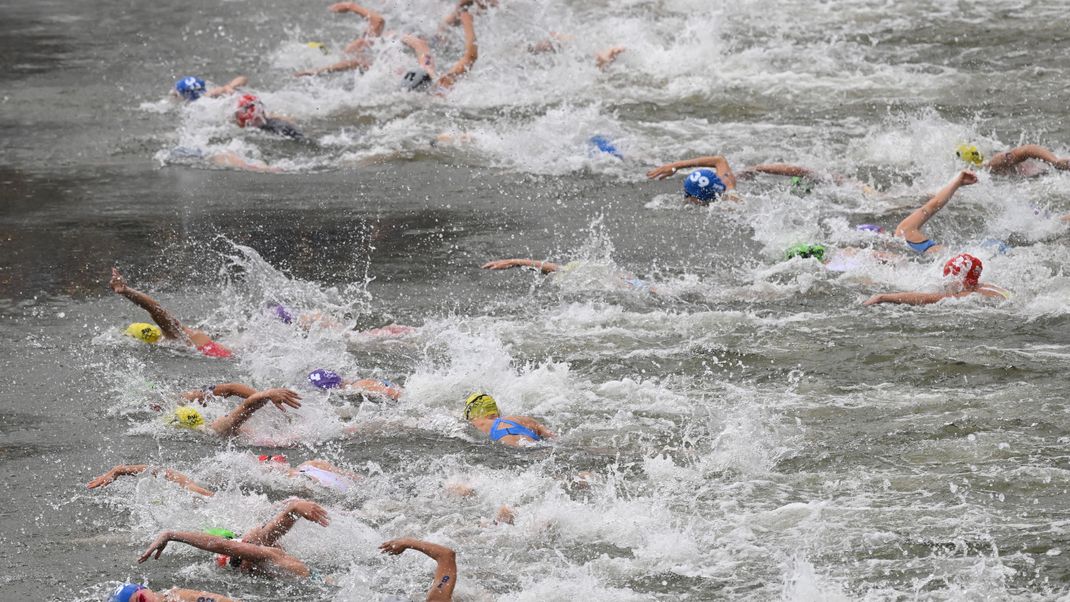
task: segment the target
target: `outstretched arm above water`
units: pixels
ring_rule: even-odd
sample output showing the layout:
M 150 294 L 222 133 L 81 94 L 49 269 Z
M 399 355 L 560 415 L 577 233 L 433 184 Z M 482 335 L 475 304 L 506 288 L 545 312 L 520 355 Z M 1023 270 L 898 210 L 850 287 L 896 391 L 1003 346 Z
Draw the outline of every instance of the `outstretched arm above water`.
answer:
M 186 475 L 168 468 L 163 468 L 146 465 L 117 465 L 107 472 L 89 482 L 86 488 L 93 489 L 109 485 L 121 476 L 130 476 L 140 474 L 148 470 L 154 475 L 158 475 L 162 469 L 165 478 L 192 492 L 209 497 L 213 496 L 214 492 L 196 483 Z
M 205 402 L 208 394 L 218 397 L 238 396 L 244 399 L 258 392 L 254 387 L 240 383 L 231 382 L 213 385 L 200 389 L 192 390 L 182 393 L 182 397 L 187 401 Z
M 909 242 L 919 243 L 924 241 L 928 238 L 921 230 L 925 223 L 930 219 L 946 205 L 960 187 L 974 184 L 978 181 L 976 175 L 972 172 L 964 170 L 958 174 L 921 207 L 913 212 L 899 223 L 895 231 L 895 236 L 902 238 Z M 941 249 L 940 244 L 929 249 Z
M 183 543 L 205 551 L 239 558 L 254 563 L 267 563 L 298 576 L 305 577 L 309 576 L 309 569 L 303 562 L 285 552 L 280 548 L 253 544 L 203 533 L 188 531 L 168 531 L 161 532 L 151 545 L 136 561 L 140 564 L 151 558 L 158 559 L 168 544 L 173 541 Z
M 368 25 L 363 35 L 348 44 L 344 49 L 344 53 L 355 54 L 371 46 L 375 40 L 381 36 L 385 27 L 385 20 L 380 13 L 352 2 L 342 2 L 331 5 L 328 10 L 335 13 L 352 13 L 360 15 L 368 21 Z M 323 67 L 299 71 L 293 75 L 298 76 L 310 76 L 352 70 L 359 70 L 364 71 L 371 67 L 372 60 L 367 57 L 359 56 L 346 59 Z
M 1027 160 L 1032 159 L 1043 161 L 1060 170 L 1070 170 L 1070 158 L 1061 159 L 1049 150 L 1039 145 L 1031 144 L 1022 146 L 994 155 L 987 165 L 994 172 L 1006 171 Z
M 236 408 L 225 416 L 217 419 L 211 424 L 211 428 L 219 435 L 225 437 L 231 437 L 237 435 L 239 429 L 254 413 L 270 401 L 281 411 L 285 411 L 284 405 L 294 408 L 301 408 L 300 397 L 295 391 L 282 388 L 274 388 L 261 391 L 251 395 L 247 398 Z
M 824 179 L 823 175 L 811 169 L 801 166 L 783 163 L 769 163 L 750 166 L 740 171 L 737 175 L 738 178 L 743 179 L 751 177 L 759 173 L 782 176 L 793 177 L 802 177 L 814 180 Z
M 307 500 L 293 499 L 288 501 L 282 510 L 268 522 L 243 534 L 242 540 L 248 543 L 267 546 L 275 546 L 280 538 L 290 531 L 299 518 L 327 527 L 330 523 L 328 513 L 322 506 Z
M 215 98 L 220 96 L 232 94 L 239 88 L 247 84 L 249 79 L 246 76 L 243 75 L 236 77 L 226 84 L 221 86 L 210 88 L 205 91 L 204 96 Z
M 868 306 L 885 303 L 897 304 L 920 305 L 924 305 L 936 303 L 946 298 L 953 297 L 962 295 L 943 293 L 904 292 L 899 293 L 887 293 L 874 295 L 865 301 L 863 305 Z
M 113 291 L 134 303 L 149 313 L 154 322 L 159 326 L 165 337 L 190 342 L 189 338 L 186 334 L 181 323 L 154 299 L 146 294 L 129 287 L 122 276 L 115 267 L 113 267 L 109 284 Z
M 707 156 L 669 163 L 655 168 L 647 173 L 647 177 L 651 179 L 664 179 L 675 174 L 680 169 L 703 167 L 713 168 L 729 190 L 735 189 L 736 183 L 736 178 L 729 165 L 728 161 L 722 156 Z
M 547 261 L 530 259 L 517 259 L 504 259 L 491 261 L 481 266 L 482 269 L 497 270 L 501 270 L 519 267 L 524 267 L 538 269 L 543 273 L 548 274 L 560 270 L 560 264 Z
M 437 564 L 434 579 L 426 598 L 427 602 L 448 602 L 452 600 L 452 594 L 457 581 L 456 553 L 447 547 L 412 538 L 401 538 L 388 541 L 380 545 L 380 549 L 384 554 L 399 555 L 409 548 L 420 552 L 435 560 Z
M 475 63 L 478 57 L 478 51 L 472 15 L 466 11 L 461 13 L 459 19 L 464 31 L 465 41 L 465 50 L 464 54 L 453 66 L 449 71 L 438 80 L 438 86 L 445 88 L 449 88 L 453 86 L 457 79 L 468 72 Z
M 623 46 L 614 46 L 596 54 L 595 58 L 598 69 L 605 71 L 614 63 L 618 56 L 627 49 Z

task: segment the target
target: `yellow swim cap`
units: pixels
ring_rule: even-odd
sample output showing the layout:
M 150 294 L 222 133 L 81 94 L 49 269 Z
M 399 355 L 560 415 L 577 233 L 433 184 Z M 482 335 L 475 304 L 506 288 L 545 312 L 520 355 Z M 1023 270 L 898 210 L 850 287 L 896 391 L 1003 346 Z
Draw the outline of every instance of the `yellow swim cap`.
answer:
M 160 328 L 154 325 L 146 323 L 131 323 L 125 331 L 124 334 L 140 340 L 147 343 L 155 343 L 161 338 L 163 333 Z
M 956 149 L 956 156 L 961 159 L 976 166 L 980 166 L 984 163 L 984 158 L 982 154 L 975 145 L 971 145 L 961 144 Z
M 192 429 L 203 425 L 205 421 L 200 413 L 195 409 L 187 406 L 183 406 L 176 409 L 169 422 L 171 425 L 182 428 L 188 428 Z
M 465 420 L 495 416 L 501 415 L 495 401 L 491 396 L 481 393 L 475 393 L 466 398 L 465 405 L 464 416 Z
M 313 49 L 319 49 L 322 53 L 327 54 L 328 50 L 326 46 L 321 42 L 314 41 L 310 41 L 305 43 L 306 46 Z

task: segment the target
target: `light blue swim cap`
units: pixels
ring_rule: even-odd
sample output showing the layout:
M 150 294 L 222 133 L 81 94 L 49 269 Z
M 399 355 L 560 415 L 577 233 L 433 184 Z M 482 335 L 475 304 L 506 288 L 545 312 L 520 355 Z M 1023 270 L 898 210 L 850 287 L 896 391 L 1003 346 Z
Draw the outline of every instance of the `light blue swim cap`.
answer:
M 592 149 L 615 157 L 619 159 L 623 159 L 623 156 L 610 139 L 603 135 L 599 134 L 591 137 L 588 141 L 592 148 Z
M 693 197 L 705 203 L 715 200 L 723 194 L 727 189 L 724 183 L 712 169 L 703 168 L 694 171 L 684 181 L 684 191 L 686 195 Z
M 178 80 L 175 84 L 175 89 L 181 97 L 189 101 L 197 100 L 206 90 L 206 84 L 204 80 L 193 76 L 189 76 Z
M 128 602 L 134 594 L 146 588 L 142 585 L 130 583 L 126 583 L 117 588 L 109 599 L 109 602 Z
M 994 253 L 994 254 L 1001 255 L 1008 253 L 1010 251 L 1011 247 L 1002 240 L 989 238 L 991 239 L 986 239 L 980 243 L 981 247 Z

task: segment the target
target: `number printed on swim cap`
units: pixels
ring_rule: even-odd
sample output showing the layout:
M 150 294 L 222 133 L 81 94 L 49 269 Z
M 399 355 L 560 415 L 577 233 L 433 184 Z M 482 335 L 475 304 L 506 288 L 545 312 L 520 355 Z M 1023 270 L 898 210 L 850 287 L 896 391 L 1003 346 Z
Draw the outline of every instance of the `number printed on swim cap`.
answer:
M 694 171 L 690 176 L 690 180 L 698 184 L 701 188 L 705 188 L 709 186 L 710 182 L 709 178 L 704 175 L 698 171 Z

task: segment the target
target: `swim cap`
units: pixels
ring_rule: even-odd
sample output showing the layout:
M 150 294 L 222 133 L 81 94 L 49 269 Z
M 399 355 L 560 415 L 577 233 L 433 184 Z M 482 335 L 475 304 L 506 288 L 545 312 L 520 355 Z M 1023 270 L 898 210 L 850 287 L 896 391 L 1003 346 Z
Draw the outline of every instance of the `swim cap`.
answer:
M 813 181 L 808 178 L 800 176 L 792 176 L 790 180 L 791 190 L 793 193 L 800 194 L 811 194 L 813 186 Z
M 325 44 L 321 42 L 311 41 L 305 43 L 305 46 L 312 49 L 316 49 L 320 50 L 323 54 L 327 54 L 328 50 Z
M 269 461 L 279 463 L 287 463 L 286 455 L 280 455 L 282 454 L 270 456 L 265 454 L 261 454 L 263 455 L 258 455 L 258 462 L 267 462 Z
M 176 427 L 193 429 L 203 425 L 205 421 L 200 413 L 196 409 L 189 407 L 183 406 L 176 409 L 168 423 Z
M 139 591 L 147 589 L 145 586 L 131 583 L 127 583 L 117 587 L 109 599 L 109 602 L 129 602 L 133 595 Z
M 198 347 L 196 349 L 207 357 L 220 358 L 229 358 L 233 356 L 233 352 L 224 346 L 212 341 Z
M 713 170 L 703 168 L 694 171 L 684 181 L 684 190 L 686 195 L 693 197 L 705 203 L 715 200 L 726 191 L 727 187 Z
M 826 250 L 825 246 L 818 244 L 797 244 L 785 250 L 785 259 L 791 259 L 795 257 L 808 258 L 812 257 L 817 259 L 823 261 Z
M 206 84 L 204 80 L 193 76 L 189 76 L 176 81 L 174 86 L 177 93 L 183 98 L 189 101 L 197 100 L 206 90 Z
M 290 310 L 281 304 L 269 304 L 268 308 L 272 310 L 274 316 L 287 325 L 292 324 L 293 320 L 293 316 Z
M 234 539 L 238 536 L 233 532 L 227 529 L 221 528 L 209 528 L 202 531 L 207 534 L 228 539 Z
M 983 269 L 983 264 L 980 259 L 968 254 L 961 254 L 952 258 L 945 263 L 942 274 L 946 277 L 953 277 L 959 279 L 964 287 L 976 287 Z
M 596 150 L 615 157 L 619 159 L 624 159 L 620 152 L 608 137 L 599 134 L 591 137 L 588 142 L 592 146 L 592 150 Z
M 125 335 L 132 337 L 147 343 L 156 343 L 162 336 L 162 330 L 158 327 L 154 325 L 146 323 L 133 323 L 128 326 L 124 332 Z
M 324 369 L 316 369 L 307 375 L 309 383 L 316 387 L 322 389 L 331 389 L 340 387 L 342 384 L 342 378 L 336 373 L 332 371 Z
M 426 71 L 420 70 L 411 70 L 404 75 L 401 85 L 402 88 L 411 91 L 417 91 L 423 89 L 431 83 L 432 79 L 430 75 Z
M 862 232 L 870 232 L 879 234 L 884 232 L 884 228 L 878 225 L 870 224 L 860 224 L 856 226 L 856 230 Z
M 1003 255 L 1009 252 L 1011 248 L 1008 244 L 1001 240 L 989 238 L 991 239 L 986 239 L 980 243 L 981 247 L 994 253 L 995 254 Z
M 467 398 L 465 402 L 464 418 L 466 420 L 501 415 L 495 401 L 491 396 L 481 393 L 474 393 Z
M 264 117 L 264 111 L 262 103 L 256 95 L 246 94 L 239 99 L 238 107 L 234 115 L 238 125 L 243 128 L 249 124 Z
M 984 157 L 975 145 L 971 145 L 961 144 L 956 149 L 956 156 L 961 159 L 976 166 L 981 166 L 984 161 Z

